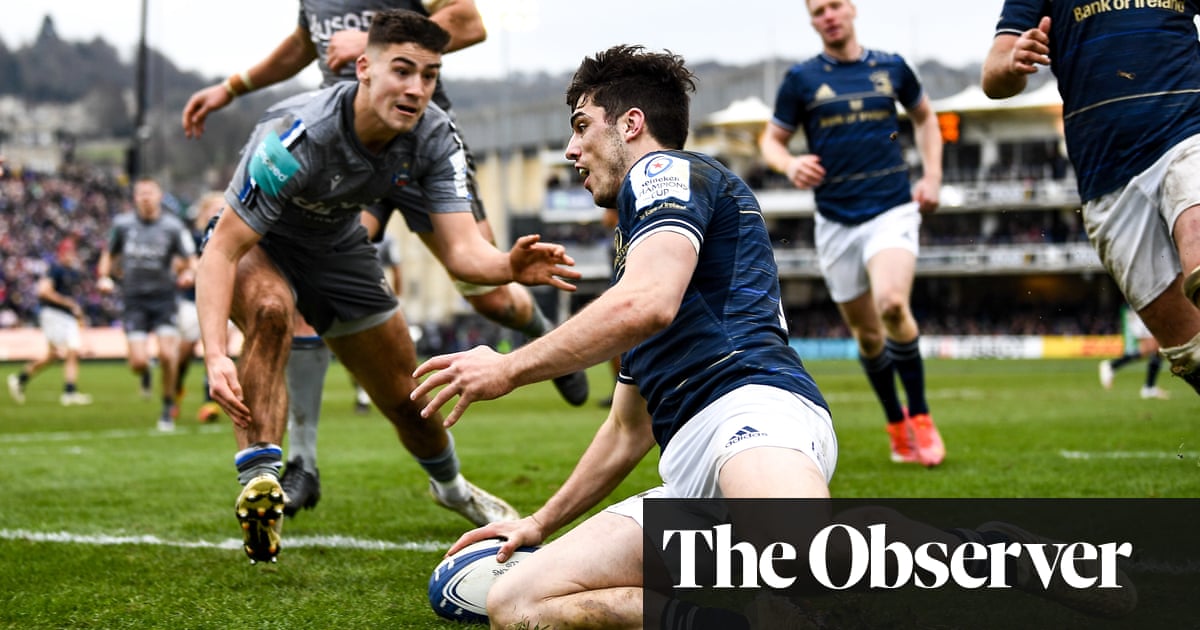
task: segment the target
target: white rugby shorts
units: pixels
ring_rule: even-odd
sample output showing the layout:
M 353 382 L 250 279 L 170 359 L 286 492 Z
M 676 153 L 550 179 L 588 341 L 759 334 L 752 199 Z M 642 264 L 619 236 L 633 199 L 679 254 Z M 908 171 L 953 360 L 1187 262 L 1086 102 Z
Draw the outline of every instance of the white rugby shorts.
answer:
M 77 351 L 82 348 L 81 332 L 78 320 L 70 314 L 56 308 L 42 307 L 39 313 L 39 325 L 49 344 L 55 348 L 62 350 L 72 350 Z
M 728 393 L 706 407 L 693 417 L 672 437 L 659 462 L 659 471 L 664 483 L 660 487 L 644 492 L 608 507 L 605 511 L 628 516 L 642 525 L 642 499 L 647 498 L 722 498 L 718 480 L 721 468 L 731 457 L 746 450 L 761 447 L 778 447 L 798 450 L 808 455 L 828 482 L 832 479 L 837 459 L 837 443 L 831 418 L 827 411 L 802 396 L 774 387 L 762 385 L 746 385 Z
M 885 249 L 898 248 L 911 252 L 915 258 L 919 253 L 919 230 L 922 219 L 916 201 L 897 206 L 861 224 L 845 225 L 816 214 L 814 235 L 820 268 L 831 297 L 837 303 L 849 302 L 868 291 L 870 287 L 866 266 L 871 257 Z
M 1087 202 L 1083 206 L 1084 223 L 1091 243 L 1101 257 L 1102 262 L 1132 307 L 1139 312 L 1165 291 L 1182 269 L 1172 235 L 1175 222 L 1184 210 L 1200 202 L 1200 134 L 1190 137 L 1174 146 L 1143 172 L 1135 176 L 1122 188 Z

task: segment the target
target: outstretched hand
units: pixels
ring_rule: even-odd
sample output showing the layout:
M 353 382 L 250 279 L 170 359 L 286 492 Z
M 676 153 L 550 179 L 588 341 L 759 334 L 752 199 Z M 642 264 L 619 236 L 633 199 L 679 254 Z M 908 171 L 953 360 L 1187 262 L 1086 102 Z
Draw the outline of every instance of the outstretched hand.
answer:
M 182 125 L 186 138 L 198 138 L 204 133 L 204 125 L 207 115 L 229 105 L 233 99 L 223 83 L 199 90 L 190 97 L 182 112 Z
M 514 281 L 527 285 L 549 285 L 567 291 L 575 291 L 577 287 L 564 279 L 577 280 L 583 276 L 580 272 L 565 266 L 574 266 L 575 260 L 565 253 L 563 245 L 540 242 L 540 235 L 526 235 L 517 239 L 509 253 L 510 265 Z
M 426 374 L 431 374 L 410 393 L 410 400 L 419 400 L 424 396 L 431 394 L 436 387 L 442 387 L 421 410 L 422 417 L 428 418 L 457 394 L 459 399 L 451 411 L 445 416 L 444 426 L 449 427 L 455 424 L 472 402 L 497 398 L 511 391 L 515 385 L 504 375 L 506 363 L 505 357 L 486 346 L 478 346 L 468 351 L 432 357 L 417 367 L 413 375 L 416 379 Z

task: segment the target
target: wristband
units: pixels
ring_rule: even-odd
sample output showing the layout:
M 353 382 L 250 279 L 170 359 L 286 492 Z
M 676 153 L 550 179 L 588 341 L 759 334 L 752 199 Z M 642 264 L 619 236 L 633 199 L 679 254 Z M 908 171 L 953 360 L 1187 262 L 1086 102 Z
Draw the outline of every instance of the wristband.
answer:
M 244 70 L 239 74 L 239 78 L 240 78 L 247 92 L 253 91 L 256 89 L 254 85 L 250 79 L 248 70 Z

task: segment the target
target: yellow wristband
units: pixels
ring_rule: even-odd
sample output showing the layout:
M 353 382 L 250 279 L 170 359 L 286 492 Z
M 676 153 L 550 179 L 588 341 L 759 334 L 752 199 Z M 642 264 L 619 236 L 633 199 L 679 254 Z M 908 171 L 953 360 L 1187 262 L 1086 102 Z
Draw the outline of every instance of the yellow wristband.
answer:
M 223 84 L 225 89 L 231 98 L 235 98 L 239 95 L 236 92 L 229 79 L 226 79 Z
M 245 87 L 247 92 L 252 91 L 256 89 L 254 85 L 250 80 L 248 70 L 243 70 L 239 75 Z

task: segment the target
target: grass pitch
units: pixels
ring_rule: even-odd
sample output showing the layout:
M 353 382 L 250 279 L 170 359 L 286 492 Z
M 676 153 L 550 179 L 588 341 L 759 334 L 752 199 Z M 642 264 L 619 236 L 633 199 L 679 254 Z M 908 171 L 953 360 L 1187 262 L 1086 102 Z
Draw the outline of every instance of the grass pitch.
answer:
M 339 364 L 331 369 L 327 383 L 319 449 L 323 496 L 318 508 L 286 521 L 279 563 L 251 566 L 244 556 L 232 507 L 239 490 L 233 465 L 234 441 L 228 422 L 200 426 L 194 419 L 202 385 L 199 364 L 192 370 L 177 432 L 163 435 L 154 429 L 159 403 L 138 398 L 136 380 L 121 363 L 84 363 L 80 386 L 96 398 L 93 406 L 60 408 L 61 370 L 55 367 L 32 381 L 24 407 L 0 397 L 0 627 L 23 628 L 375 628 L 460 628 L 433 615 L 426 601 L 427 578 L 446 547 L 469 525 L 428 498 L 426 478 L 399 445 L 392 427 L 377 413 L 354 415 L 352 389 Z M 889 463 L 881 411 L 856 362 L 818 361 L 807 364 L 831 403 L 841 451 L 831 492 L 845 497 L 1200 497 L 1200 430 L 1195 393 L 1165 373 L 1160 381 L 1172 400 L 1140 400 L 1144 363 L 1122 369 L 1111 392 L 1099 388 L 1094 361 L 930 361 L 926 363 L 930 404 L 947 445 L 947 461 L 935 470 Z M 474 482 L 506 498 L 525 514 L 538 507 L 568 474 L 605 414 L 594 402 L 606 395 L 611 382 L 605 365 L 591 370 L 592 401 L 580 409 L 566 406 L 548 383 L 524 388 L 501 400 L 476 405 L 454 431 L 465 474 Z M 612 497 L 623 497 L 657 484 L 657 454 L 652 454 Z M 20 366 L 6 363 L 0 367 L 5 375 Z

